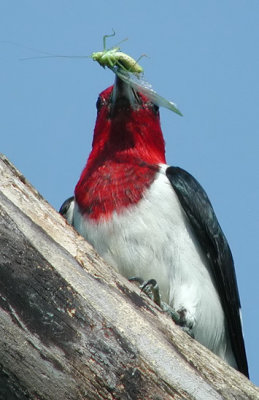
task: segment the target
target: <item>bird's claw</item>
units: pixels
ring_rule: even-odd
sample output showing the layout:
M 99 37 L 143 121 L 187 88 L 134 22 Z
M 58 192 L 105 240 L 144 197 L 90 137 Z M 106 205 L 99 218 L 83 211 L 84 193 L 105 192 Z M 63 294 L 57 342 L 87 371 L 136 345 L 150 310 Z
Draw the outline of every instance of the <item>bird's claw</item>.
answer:
M 193 321 L 189 320 L 186 316 L 187 314 L 187 310 L 184 308 L 182 308 L 178 310 L 177 313 L 179 316 L 179 320 L 178 324 L 182 329 L 184 331 L 190 336 L 193 338 L 194 338 L 193 327 Z
M 155 279 L 150 279 L 146 281 L 139 277 L 133 277 L 128 280 L 139 283 L 139 286 L 142 292 L 143 292 L 152 300 L 166 313 L 170 316 L 177 325 L 181 327 L 183 331 L 193 338 L 194 338 L 193 329 L 193 323 L 188 321 L 186 317 L 187 310 L 183 309 L 176 311 L 172 308 L 166 303 L 162 301 L 160 296 L 159 287 Z
M 152 279 L 145 281 L 141 278 L 139 277 L 132 277 L 128 279 L 132 282 L 136 282 L 139 283 L 139 287 L 141 290 L 141 292 L 143 292 L 160 307 L 161 307 L 161 302 L 158 284 L 157 283 L 155 279 Z
M 149 279 L 151 280 L 144 281 L 140 286 L 141 291 L 142 291 L 148 295 L 160 308 L 161 306 L 161 300 L 159 291 L 159 287 L 155 279 Z

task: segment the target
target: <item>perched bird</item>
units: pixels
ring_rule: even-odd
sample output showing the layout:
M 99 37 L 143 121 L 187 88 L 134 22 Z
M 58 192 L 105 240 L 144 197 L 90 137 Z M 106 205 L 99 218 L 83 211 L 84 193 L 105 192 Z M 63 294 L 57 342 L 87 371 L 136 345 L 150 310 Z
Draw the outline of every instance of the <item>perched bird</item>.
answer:
M 232 255 L 229 246 L 216 217 L 211 204 L 204 190 L 195 178 L 181 168 L 168 166 L 165 157 L 165 145 L 160 125 L 159 109 L 150 99 L 117 77 L 115 84 L 102 92 L 97 100 L 97 117 L 91 153 L 75 189 L 75 196 L 67 201 L 61 208 L 61 212 L 76 229 L 83 236 L 91 243 L 98 253 L 121 274 L 128 278 L 135 276 L 140 277 L 144 280 L 154 279 L 158 284 L 162 301 L 169 305 L 181 318 L 190 330 L 194 338 L 239 371 L 248 377 L 248 369 L 241 324 L 240 311 L 240 303 Z

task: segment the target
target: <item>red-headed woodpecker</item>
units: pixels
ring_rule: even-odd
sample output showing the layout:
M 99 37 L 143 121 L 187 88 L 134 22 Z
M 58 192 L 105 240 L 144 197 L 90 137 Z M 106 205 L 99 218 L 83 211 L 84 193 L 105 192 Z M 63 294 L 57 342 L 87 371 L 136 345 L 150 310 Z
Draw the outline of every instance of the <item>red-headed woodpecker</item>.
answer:
M 97 117 L 91 153 L 75 189 L 75 198 L 64 203 L 60 211 L 87 240 L 106 261 L 127 278 L 137 276 L 145 280 L 154 279 L 158 284 L 162 301 L 184 317 L 187 326 L 191 328 L 193 337 L 239 371 L 248 376 L 248 369 L 240 316 L 240 303 L 233 261 L 229 246 L 216 217 L 211 204 L 204 190 L 192 176 L 181 168 L 167 166 L 165 158 L 165 145 L 160 125 L 159 108 L 145 96 L 117 77 L 114 85 L 101 93 L 97 102 Z

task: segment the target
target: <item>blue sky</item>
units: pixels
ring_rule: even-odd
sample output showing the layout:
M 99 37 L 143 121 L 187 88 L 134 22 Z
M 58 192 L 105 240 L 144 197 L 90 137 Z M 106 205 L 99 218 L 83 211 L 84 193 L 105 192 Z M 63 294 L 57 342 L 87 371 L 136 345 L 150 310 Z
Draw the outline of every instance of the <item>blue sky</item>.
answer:
M 258 156 L 259 144 L 259 81 L 258 77 L 259 65 L 259 0 L 198 1 L 188 0 L 166 0 L 162 2 L 140 1 L 133 0 L 129 2 L 114 0 L 97 2 L 58 0 L 2 0 L 0 4 L 0 110 L 1 149 L 51 204 L 58 209 L 64 199 L 71 195 L 90 151 L 96 114 L 95 105 L 98 93 L 113 83 L 114 77 L 111 71 L 102 69 L 90 59 L 39 59 L 20 61 L 21 57 L 41 56 L 40 51 L 68 55 L 89 55 L 94 51 L 102 50 L 102 37 L 114 28 L 117 37 L 108 40 L 108 46 L 116 45 L 121 39 L 128 38 L 121 46 L 122 50 L 137 59 L 143 53 L 149 55 L 140 61 L 145 70 L 145 77 L 161 95 L 177 103 L 184 115 L 183 119 L 168 110 L 161 110 L 161 122 L 166 142 L 168 163 L 180 166 L 192 173 L 201 183 L 210 197 L 222 227 L 229 241 L 234 257 L 242 304 L 245 339 L 252 381 L 259 386 L 258 350 L 258 335 L 259 275 L 258 260 L 259 214 L 258 210 L 259 198 Z M 23 47 L 6 42 L 19 43 Z

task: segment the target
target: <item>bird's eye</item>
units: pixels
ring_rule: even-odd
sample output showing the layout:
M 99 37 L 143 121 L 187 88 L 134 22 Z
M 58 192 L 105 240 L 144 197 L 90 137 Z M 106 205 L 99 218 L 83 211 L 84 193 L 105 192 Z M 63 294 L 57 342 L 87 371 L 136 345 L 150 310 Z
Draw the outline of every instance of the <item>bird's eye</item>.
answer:
M 100 96 L 99 96 L 96 103 L 97 112 L 99 112 L 103 104 L 103 102 Z
M 156 113 L 156 116 L 159 112 L 159 107 L 155 104 L 152 103 L 152 108 L 155 115 Z

